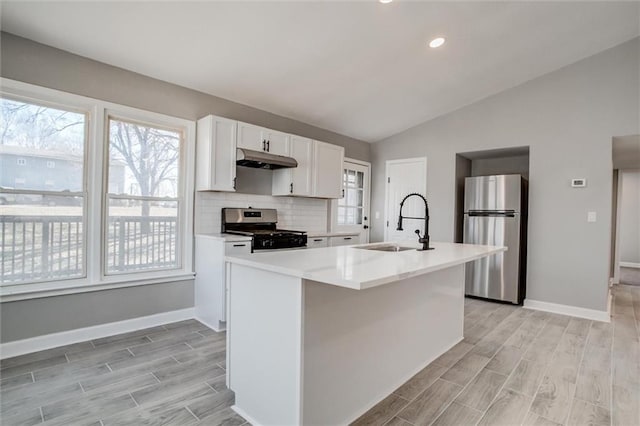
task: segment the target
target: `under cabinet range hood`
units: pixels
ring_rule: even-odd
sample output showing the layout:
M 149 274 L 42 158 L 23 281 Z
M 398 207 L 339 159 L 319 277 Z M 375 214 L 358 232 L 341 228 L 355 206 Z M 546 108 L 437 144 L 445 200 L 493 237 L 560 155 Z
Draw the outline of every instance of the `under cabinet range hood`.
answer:
M 236 165 L 241 166 L 255 168 L 269 169 L 294 168 L 298 166 L 297 161 L 293 158 L 269 153 L 262 151 L 251 150 L 243 148 L 237 148 Z

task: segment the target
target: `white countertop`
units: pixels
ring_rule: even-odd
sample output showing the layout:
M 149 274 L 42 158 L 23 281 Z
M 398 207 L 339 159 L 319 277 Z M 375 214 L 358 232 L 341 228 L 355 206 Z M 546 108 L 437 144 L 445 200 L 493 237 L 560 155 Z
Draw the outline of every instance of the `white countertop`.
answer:
M 196 237 L 203 237 L 228 242 L 236 242 L 251 241 L 252 237 L 248 236 L 239 235 L 223 233 L 210 233 L 208 234 L 196 234 Z
M 227 256 L 225 261 L 264 270 L 352 289 L 365 289 L 432 272 L 460 264 L 506 250 L 506 247 L 487 246 L 436 242 L 431 244 L 436 250 L 422 251 L 410 250 L 399 252 L 388 252 L 360 249 L 355 246 L 328 247 L 309 250 L 298 250 L 258 253 L 242 256 Z M 403 246 L 419 247 L 404 242 Z M 369 246 L 379 245 L 384 243 L 376 243 Z

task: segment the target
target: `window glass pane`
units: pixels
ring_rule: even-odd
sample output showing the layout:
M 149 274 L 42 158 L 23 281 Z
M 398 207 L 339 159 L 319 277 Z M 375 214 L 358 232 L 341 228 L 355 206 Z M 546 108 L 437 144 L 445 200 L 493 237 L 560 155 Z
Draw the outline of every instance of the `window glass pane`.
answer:
M 358 205 L 358 194 L 359 190 L 350 188 L 346 190 L 346 205 L 349 206 L 353 207 Z
M 358 208 L 356 212 L 356 224 L 362 224 L 363 222 L 362 217 L 363 219 L 363 210 L 362 208 Z
M 338 212 L 337 210 L 338 218 L 337 216 L 338 223 L 339 225 L 343 225 L 346 224 L 346 209 L 343 207 L 338 207 Z
M 0 103 L 1 112 L 0 129 L 0 186 L 4 188 L 55 191 L 65 191 L 80 192 L 84 189 L 83 174 L 86 114 L 1 98 Z
M 107 234 L 107 272 L 126 272 L 154 269 L 179 268 L 177 249 L 178 207 L 178 201 L 145 201 L 129 199 L 109 199 Z
M 179 161 L 181 132 L 159 128 L 118 120 L 110 119 L 109 126 L 109 192 L 113 194 L 124 194 L 140 196 L 167 197 L 175 198 L 178 194 Z
M 349 208 L 347 209 L 346 218 L 346 223 L 350 225 L 355 224 L 355 209 Z
M 356 179 L 354 170 L 348 170 L 347 179 L 347 186 L 355 186 Z
M 358 188 L 364 188 L 364 173 L 358 170 L 356 178 L 356 183 Z
M 356 197 L 354 203 L 355 206 L 362 207 L 363 205 L 363 190 L 356 190 Z
M 0 250 L 0 282 L 4 285 L 48 280 L 84 277 L 83 197 L 8 193 L 0 191 L 0 219 L 1 223 Z

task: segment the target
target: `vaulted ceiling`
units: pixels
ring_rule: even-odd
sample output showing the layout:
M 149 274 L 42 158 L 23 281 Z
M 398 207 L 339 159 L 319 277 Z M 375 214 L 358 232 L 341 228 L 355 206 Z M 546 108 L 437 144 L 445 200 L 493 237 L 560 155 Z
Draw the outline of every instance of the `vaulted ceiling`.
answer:
M 110 2 L 2 1 L 2 30 L 109 64 L 262 109 L 370 142 L 380 140 L 407 128 L 562 67 L 640 35 L 639 2 L 413 2 L 397 0 L 387 5 L 372 0 L 348 2 Z M 438 35 L 446 38 L 445 45 L 437 49 L 428 48 L 427 42 Z

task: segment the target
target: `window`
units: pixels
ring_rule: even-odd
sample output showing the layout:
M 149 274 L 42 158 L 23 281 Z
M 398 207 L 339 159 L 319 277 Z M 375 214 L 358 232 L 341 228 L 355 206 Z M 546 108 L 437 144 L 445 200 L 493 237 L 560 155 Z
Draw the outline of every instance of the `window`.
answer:
M 84 156 L 87 137 L 87 116 L 85 112 L 1 97 L 0 104 L 3 119 L 0 125 L 0 157 L 5 164 L 4 159 L 17 155 L 29 156 L 34 166 L 17 170 L 11 167 L 2 167 L 0 174 L 0 196 L 4 203 L 0 216 L 2 227 L 0 247 L 2 255 L 0 281 L 3 285 L 47 280 L 76 278 L 85 276 L 84 211 L 85 188 L 84 173 Z M 46 179 L 37 162 L 54 153 L 64 156 L 69 166 L 59 180 L 60 184 L 56 186 L 51 179 Z M 27 162 L 25 158 L 17 158 L 17 166 L 25 166 Z
M 193 180 L 195 140 L 195 122 L 180 119 L 0 78 L 0 106 L 3 110 L 0 125 L 0 276 L 0 301 L 33 297 L 44 291 L 49 295 L 79 291 L 186 279 L 192 276 Z
M 180 155 L 183 136 L 180 129 L 168 129 L 109 117 L 108 157 L 109 167 L 107 202 L 108 208 L 107 235 L 105 242 L 107 273 L 115 273 L 144 270 L 175 268 L 180 266 L 179 253 L 176 249 L 178 234 L 178 212 L 181 204 L 179 174 Z M 130 188 L 123 194 L 119 188 Z

